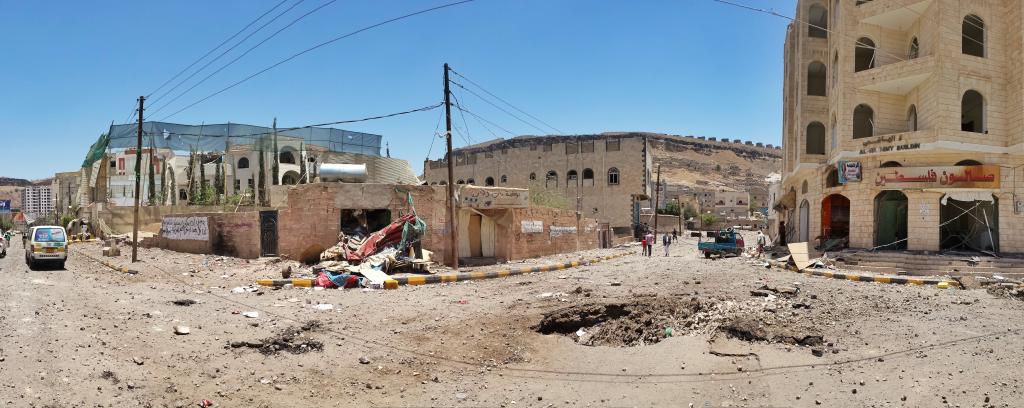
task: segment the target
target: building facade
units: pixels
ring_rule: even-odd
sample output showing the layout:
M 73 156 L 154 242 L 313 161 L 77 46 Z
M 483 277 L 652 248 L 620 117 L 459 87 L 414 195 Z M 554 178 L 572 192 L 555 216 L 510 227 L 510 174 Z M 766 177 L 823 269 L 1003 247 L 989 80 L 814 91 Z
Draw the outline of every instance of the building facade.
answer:
M 1024 154 L 1024 40 L 1022 4 L 1018 1 L 978 0 L 799 0 L 795 22 L 787 28 L 785 50 L 784 111 L 783 124 L 784 172 L 774 205 L 779 220 L 777 226 L 787 242 L 811 242 L 816 245 L 932 251 L 954 250 L 1024 253 L 1024 237 L 1013 232 L 1024 226 L 1023 204 L 1017 193 Z
M 53 214 L 55 204 L 51 192 L 51 187 L 48 185 L 34 185 L 25 187 L 22 191 L 22 212 L 26 214 L 31 218 L 39 218 Z
M 608 224 L 616 236 L 631 235 L 642 205 L 646 205 L 651 194 L 652 160 L 646 135 L 638 133 L 607 133 L 598 135 L 523 137 L 496 140 L 455 150 L 454 180 L 456 184 L 471 184 L 486 186 L 531 188 L 534 194 L 549 192 L 570 209 L 578 209 L 583 217 L 596 219 L 600 223 Z M 434 185 L 448 184 L 447 160 L 428 160 L 424 164 L 424 182 Z

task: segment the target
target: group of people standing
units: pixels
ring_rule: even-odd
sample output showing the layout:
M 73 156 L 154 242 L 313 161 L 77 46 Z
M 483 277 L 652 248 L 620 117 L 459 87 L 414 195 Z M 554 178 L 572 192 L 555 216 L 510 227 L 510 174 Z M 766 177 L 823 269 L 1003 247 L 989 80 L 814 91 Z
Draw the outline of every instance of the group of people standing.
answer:
M 642 251 L 642 255 L 647 256 L 652 256 L 653 246 L 656 240 L 656 234 L 649 229 L 647 229 L 645 234 L 641 239 Z M 678 239 L 678 231 L 674 228 L 671 233 L 671 235 L 668 233 L 663 234 L 661 239 L 664 250 L 665 256 L 669 256 L 670 247 L 672 243 Z

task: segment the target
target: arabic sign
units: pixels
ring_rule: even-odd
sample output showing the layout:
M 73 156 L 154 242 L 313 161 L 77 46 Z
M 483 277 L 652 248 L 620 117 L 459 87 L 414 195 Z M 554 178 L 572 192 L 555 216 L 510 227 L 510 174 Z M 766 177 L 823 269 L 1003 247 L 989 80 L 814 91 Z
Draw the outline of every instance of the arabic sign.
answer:
M 10 213 L 11 211 L 11 200 L 0 200 L 0 213 Z
M 881 168 L 874 180 L 875 186 L 890 188 L 999 188 L 1000 182 L 1000 170 L 999 166 L 983 165 L 976 166 L 921 167 L 903 167 Z
M 883 153 L 895 151 L 900 151 L 920 149 L 922 144 L 918 143 L 903 143 L 903 135 L 888 135 L 865 141 L 862 144 L 863 148 L 859 150 L 859 154 L 864 154 Z M 881 145 L 884 143 L 899 143 L 901 144 L 897 144 Z M 873 146 L 877 144 L 878 146 Z
M 543 221 L 537 220 L 521 220 L 521 229 L 523 233 L 543 233 Z
M 460 193 L 460 203 L 461 207 L 482 209 L 505 208 L 528 208 L 529 198 L 528 190 L 520 189 L 467 186 L 461 186 Z
M 550 237 L 556 237 L 567 234 L 576 234 L 577 230 L 576 226 L 550 226 Z
M 161 236 L 173 240 L 190 240 L 205 241 L 209 240 L 208 217 L 165 217 L 162 222 L 161 229 Z
M 839 161 L 838 166 L 838 180 L 840 184 L 845 184 L 848 182 L 860 182 L 862 179 L 862 167 L 860 162 L 844 161 Z

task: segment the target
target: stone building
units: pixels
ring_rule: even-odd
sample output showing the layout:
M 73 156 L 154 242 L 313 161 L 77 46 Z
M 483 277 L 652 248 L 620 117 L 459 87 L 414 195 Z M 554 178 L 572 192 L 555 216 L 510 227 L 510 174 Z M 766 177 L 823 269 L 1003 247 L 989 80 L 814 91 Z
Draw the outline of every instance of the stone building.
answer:
M 499 139 L 455 150 L 454 177 L 456 184 L 471 184 L 486 186 L 532 188 L 536 191 L 548 191 L 561 198 L 569 209 L 578 208 L 583 217 L 592 218 L 603 224 L 607 224 L 617 237 L 632 236 L 634 223 L 638 220 L 641 206 L 646 205 L 652 190 L 652 158 L 647 135 L 639 133 L 605 133 L 596 135 L 558 136 L 522 136 L 507 140 Z M 425 182 L 432 185 L 448 184 L 446 159 L 428 160 L 424 164 Z
M 56 173 L 51 183 L 50 187 L 55 203 L 55 209 L 58 214 L 64 214 L 80 205 L 78 198 L 80 178 L 80 171 L 72 171 L 70 172 L 62 172 Z
M 1021 200 L 1016 193 L 1024 155 L 1024 32 L 1020 28 L 1024 18 L 1021 1 L 977 0 L 798 0 L 797 22 L 787 28 L 785 49 L 784 112 L 784 177 L 774 204 L 787 242 L 828 242 L 852 247 L 938 251 L 946 249 L 1024 253 L 1024 236 L 1013 232 L 1024 226 Z

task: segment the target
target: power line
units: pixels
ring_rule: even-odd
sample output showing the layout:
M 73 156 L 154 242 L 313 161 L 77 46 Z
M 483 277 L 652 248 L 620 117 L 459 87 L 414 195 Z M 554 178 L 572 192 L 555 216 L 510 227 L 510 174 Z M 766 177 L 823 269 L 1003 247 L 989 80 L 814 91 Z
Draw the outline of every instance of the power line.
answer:
M 276 36 L 280 33 L 289 28 L 306 17 L 336 2 L 338 0 L 330 0 L 325 3 L 305 13 L 293 20 L 264 39 L 251 47 L 227 63 L 205 77 L 181 93 L 152 113 L 155 114 L 168 106 L 210 78 L 247 55 L 252 51 Z
M 553 126 L 542 120 L 517 107 L 506 100 L 499 97 L 471 79 L 454 70 L 450 70 L 456 75 L 464 79 L 468 82 L 474 85 L 484 92 L 511 107 L 517 111 L 554 130 L 558 134 L 565 134 L 563 132 Z
M 509 134 L 509 135 L 516 136 L 514 132 L 510 131 L 491 121 L 473 112 L 466 109 L 459 105 L 456 105 L 456 108 L 461 111 L 467 113 L 476 118 L 490 124 L 495 127 Z
M 462 119 L 463 123 L 463 128 L 464 126 L 466 133 L 466 137 L 473 143 L 467 143 L 471 145 L 477 143 L 472 137 L 469 130 L 468 125 L 465 119 L 465 115 L 460 111 L 460 115 Z M 451 93 L 457 105 L 462 105 L 461 100 L 456 96 L 454 92 Z
M 237 86 L 247 81 L 272 69 L 307 53 L 338 41 L 381 26 L 418 15 L 450 7 L 476 1 L 474 0 L 462 0 L 424 9 L 382 21 L 336 37 L 308 48 L 279 61 L 223 88 L 196 101 L 163 118 L 164 120 Z
M 461 84 L 455 81 L 451 81 L 452 83 L 499 110 L 503 112 L 525 124 L 539 131 L 542 136 L 548 132 L 534 124 L 530 122 L 525 120 L 520 117 L 485 98 L 473 91 L 467 88 Z
M 298 0 L 298 1 L 249 34 L 208 62 L 171 88 L 152 100 L 153 105 L 165 96 L 166 96 L 185 83 L 200 72 L 243 43 L 267 26 L 286 14 L 300 4 L 306 0 Z
M 205 54 L 194 61 L 162 84 L 157 88 L 145 96 L 149 98 L 153 93 L 157 92 L 182 74 L 190 69 L 199 62 L 236 37 L 267 15 L 289 0 L 282 0 L 271 8 L 250 22 L 240 30 L 226 39 L 218 45 L 210 50 Z

